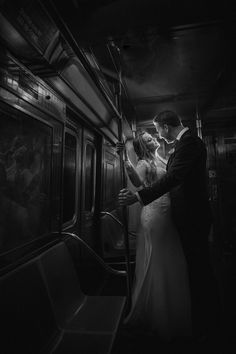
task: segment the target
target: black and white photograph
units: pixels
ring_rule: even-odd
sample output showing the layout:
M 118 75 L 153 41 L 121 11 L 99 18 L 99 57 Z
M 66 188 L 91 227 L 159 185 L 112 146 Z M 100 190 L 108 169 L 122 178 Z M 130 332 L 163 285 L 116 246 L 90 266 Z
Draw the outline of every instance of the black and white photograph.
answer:
M 0 322 L 0 354 L 232 354 L 236 352 L 236 5 L 233 1 L 191 0 L 0 0 Z

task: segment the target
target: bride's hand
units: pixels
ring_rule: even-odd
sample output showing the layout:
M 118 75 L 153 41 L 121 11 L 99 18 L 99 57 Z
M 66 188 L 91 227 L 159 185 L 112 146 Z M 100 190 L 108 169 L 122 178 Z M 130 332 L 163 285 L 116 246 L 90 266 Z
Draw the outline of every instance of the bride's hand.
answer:
M 127 152 L 125 145 L 123 142 L 118 141 L 116 144 L 116 150 L 117 154 L 121 154 L 123 151 L 124 155 L 124 158 L 125 162 L 128 161 L 130 162 Z

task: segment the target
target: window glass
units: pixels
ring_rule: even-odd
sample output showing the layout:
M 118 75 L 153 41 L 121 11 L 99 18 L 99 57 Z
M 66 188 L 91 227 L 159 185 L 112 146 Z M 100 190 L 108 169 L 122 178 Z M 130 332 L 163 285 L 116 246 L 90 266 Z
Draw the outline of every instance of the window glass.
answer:
M 1 252 L 5 252 L 21 245 L 49 232 L 51 217 L 50 211 L 51 175 L 52 141 L 52 128 L 38 121 L 27 116 L 21 115 L 13 116 L 0 111 L 0 248 Z
M 95 152 L 94 148 L 91 144 L 87 144 L 86 146 L 85 169 L 85 211 L 92 211 L 93 207 L 94 183 L 95 177 L 95 175 L 94 177 L 95 169 Z
M 76 198 L 75 200 L 76 192 L 76 146 L 77 141 L 75 136 L 66 132 L 65 135 L 65 142 L 64 161 L 64 165 L 63 200 L 63 223 L 67 222 L 73 219 L 75 214 L 75 204 Z
M 103 208 L 105 208 L 109 206 L 109 204 L 114 204 L 114 200 L 116 200 L 120 189 L 121 189 L 120 180 L 120 174 L 119 161 L 116 155 L 113 151 L 109 151 L 107 150 L 105 151 L 104 162 L 104 172 L 103 193 Z
M 115 195 L 115 163 L 110 161 L 105 161 L 105 175 L 104 194 L 104 198 L 106 202 L 110 202 Z

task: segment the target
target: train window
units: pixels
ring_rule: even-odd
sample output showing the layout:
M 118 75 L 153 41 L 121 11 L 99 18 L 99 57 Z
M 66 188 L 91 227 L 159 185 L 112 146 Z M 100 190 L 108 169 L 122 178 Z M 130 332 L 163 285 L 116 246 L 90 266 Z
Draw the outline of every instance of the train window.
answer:
M 104 194 L 104 200 L 109 202 L 110 201 L 114 198 L 115 192 L 115 163 L 113 162 L 106 161 L 105 164 L 105 175 Z
M 224 141 L 225 146 L 226 150 L 226 159 L 229 164 L 233 167 L 234 166 L 235 168 L 236 164 L 236 138 L 234 137 L 230 138 L 225 138 Z
M 63 222 L 66 223 L 74 219 L 75 218 L 76 210 L 76 170 L 77 148 L 77 140 L 75 136 L 67 132 L 65 134 L 65 140 L 64 163 L 64 175 L 63 198 Z
M 85 211 L 93 212 L 94 197 L 95 171 L 95 149 L 93 145 L 89 143 L 88 142 L 86 146 L 85 163 L 85 203 L 84 201 Z
M 51 211 L 50 202 L 51 187 L 52 143 L 52 128 L 45 124 L 22 114 L 11 114 L 0 111 L 0 244 L 1 252 L 5 252 L 20 246 L 50 232 Z
M 106 208 L 110 206 L 110 205 L 114 205 L 114 200 L 116 200 L 120 189 L 121 188 L 120 183 L 120 174 L 119 161 L 117 155 L 113 150 L 110 145 L 109 146 L 105 148 L 104 157 L 104 179 L 103 183 L 104 187 L 103 192 L 103 208 Z

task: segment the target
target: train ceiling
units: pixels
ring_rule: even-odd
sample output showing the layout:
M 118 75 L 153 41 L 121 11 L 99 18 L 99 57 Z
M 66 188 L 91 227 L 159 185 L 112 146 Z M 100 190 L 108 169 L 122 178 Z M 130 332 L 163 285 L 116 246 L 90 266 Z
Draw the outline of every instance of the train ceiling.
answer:
M 196 114 L 203 119 L 207 117 L 235 116 L 236 106 L 235 64 L 236 60 L 235 40 L 236 28 L 235 24 L 236 12 L 231 2 L 226 0 L 219 3 L 213 1 L 201 0 L 192 1 L 156 0 L 122 0 L 118 1 L 100 0 L 93 1 L 85 0 L 69 0 L 59 1 L 55 0 L 50 2 L 65 23 L 79 46 L 93 51 L 100 67 L 105 75 L 111 83 L 117 81 L 119 70 L 124 92 L 123 106 L 126 115 L 137 120 L 138 125 L 150 125 L 154 115 L 164 109 L 172 109 L 176 111 L 186 120 L 196 119 Z

